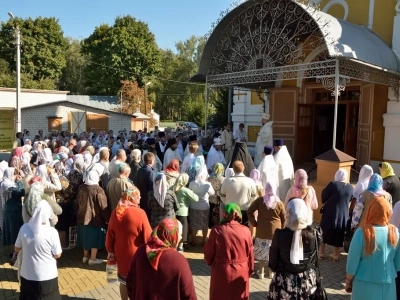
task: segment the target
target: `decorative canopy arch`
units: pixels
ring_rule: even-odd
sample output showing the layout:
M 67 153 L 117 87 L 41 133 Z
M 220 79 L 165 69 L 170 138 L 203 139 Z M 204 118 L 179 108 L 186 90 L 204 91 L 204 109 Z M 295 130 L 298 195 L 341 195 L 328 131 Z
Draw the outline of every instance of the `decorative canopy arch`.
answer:
M 388 85 L 398 89 L 400 77 L 400 64 L 399 60 L 391 48 L 378 36 L 368 29 L 337 19 L 330 15 L 320 11 L 313 6 L 307 6 L 292 0 L 238 0 L 230 9 L 221 13 L 221 17 L 213 26 L 207 37 L 208 39 L 200 62 L 199 73 L 196 78 L 203 78 L 211 86 L 233 86 L 246 89 L 259 88 L 269 88 L 274 81 L 279 80 L 297 79 L 298 74 L 302 74 L 304 78 L 322 78 L 335 76 L 338 67 L 340 76 Z M 326 46 L 328 55 L 326 60 L 304 63 L 305 53 L 310 53 L 314 48 Z

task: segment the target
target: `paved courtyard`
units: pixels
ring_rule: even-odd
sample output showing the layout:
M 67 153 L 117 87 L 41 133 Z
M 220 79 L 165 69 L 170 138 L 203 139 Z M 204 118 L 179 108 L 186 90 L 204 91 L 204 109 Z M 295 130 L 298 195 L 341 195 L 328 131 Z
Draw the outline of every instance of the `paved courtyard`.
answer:
M 86 265 L 81 262 L 82 258 L 82 250 L 77 248 L 69 251 L 65 251 L 62 256 L 58 261 L 59 267 L 59 284 L 63 300 L 94 299 L 102 299 L 106 300 L 119 299 L 119 289 L 117 284 L 108 284 L 106 280 L 105 269 L 105 263 L 100 265 L 92 266 Z M 338 263 L 326 259 L 321 262 L 322 271 L 324 285 L 327 290 L 329 299 L 335 300 L 342 299 L 350 299 L 350 295 L 345 293 L 344 287 L 346 255 L 342 254 Z M 210 276 L 210 271 L 208 266 L 204 262 L 201 247 L 193 248 L 192 246 L 192 250 L 184 253 L 189 262 L 194 278 L 194 282 L 199 300 L 205 300 L 209 298 L 208 295 Z M 9 247 L 0 246 L 0 299 L 19 299 L 19 286 L 17 278 L 17 271 L 8 264 L 8 259 Z M 266 292 L 268 289 L 270 280 L 266 279 L 260 280 L 254 276 L 251 279 L 251 299 L 257 300 L 266 299 Z M 99 253 L 99 258 L 106 259 L 106 254 L 104 250 Z M 329 256 L 331 249 L 327 247 L 328 252 L 326 256 Z

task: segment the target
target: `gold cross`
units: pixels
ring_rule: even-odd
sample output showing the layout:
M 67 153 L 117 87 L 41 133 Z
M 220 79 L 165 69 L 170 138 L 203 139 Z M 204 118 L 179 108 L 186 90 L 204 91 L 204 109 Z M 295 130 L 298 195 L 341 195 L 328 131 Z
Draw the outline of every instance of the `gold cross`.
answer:
M 234 94 L 234 96 L 238 96 L 237 99 L 238 102 L 240 100 L 240 96 L 245 96 L 248 94 L 246 93 L 242 93 L 238 92 L 240 93 Z

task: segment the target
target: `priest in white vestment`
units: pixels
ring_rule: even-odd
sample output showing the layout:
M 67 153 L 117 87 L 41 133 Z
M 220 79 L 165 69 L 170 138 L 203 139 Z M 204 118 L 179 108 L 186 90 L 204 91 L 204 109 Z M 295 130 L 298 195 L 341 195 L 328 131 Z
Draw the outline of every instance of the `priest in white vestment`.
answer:
M 273 121 L 269 121 L 271 115 L 263 113 L 262 118 L 262 126 L 258 135 L 255 148 L 255 155 L 254 162 L 255 166 L 258 166 L 263 158 L 263 155 L 264 147 L 268 145 L 269 146 L 273 147 L 273 133 L 272 129 Z
M 190 144 L 195 143 L 199 144 L 198 145 L 198 149 L 196 153 L 195 152 L 195 156 L 198 156 L 203 155 L 203 150 L 202 146 L 200 142 L 201 139 L 198 139 L 196 135 L 190 135 L 189 138 L 189 143 L 188 143 L 184 152 L 184 157 L 185 157 L 190 154 L 189 148 Z
M 234 139 L 233 134 L 231 130 L 231 124 L 228 123 L 226 126 L 225 130 L 222 132 L 221 136 L 221 140 L 222 144 L 224 147 L 224 151 L 225 159 L 228 164 L 231 163 L 232 156 L 234 148 Z
M 165 171 L 166 168 L 173 159 L 178 159 L 180 163 L 182 163 L 182 159 L 177 149 L 178 143 L 176 139 L 175 138 L 171 138 L 167 143 L 167 149 L 164 154 L 163 170 L 164 169 Z
M 220 138 L 216 138 L 215 137 L 213 146 L 211 146 L 209 153 L 208 152 L 206 163 L 208 172 L 212 174 L 213 167 L 216 163 L 220 163 L 224 165 L 225 169 L 227 164 L 223 152 L 221 151 L 222 143 Z
M 288 191 L 291 187 L 293 183 L 294 179 L 294 169 L 292 160 L 286 146 L 283 145 L 284 140 L 280 139 L 273 140 L 273 143 L 275 152 L 274 157 L 278 172 L 278 182 L 279 186 L 278 191 L 278 197 L 282 199 L 286 197 Z
M 258 167 L 258 169 L 260 173 L 260 180 L 262 184 L 263 188 L 264 191 L 268 182 L 274 182 L 274 185 L 278 188 L 279 183 L 278 178 L 278 172 L 277 168 L 273 154 L 273 147 L 269 146 L 265 146 L 264 149 L 263 154 L 263 158 L 261 162 Z

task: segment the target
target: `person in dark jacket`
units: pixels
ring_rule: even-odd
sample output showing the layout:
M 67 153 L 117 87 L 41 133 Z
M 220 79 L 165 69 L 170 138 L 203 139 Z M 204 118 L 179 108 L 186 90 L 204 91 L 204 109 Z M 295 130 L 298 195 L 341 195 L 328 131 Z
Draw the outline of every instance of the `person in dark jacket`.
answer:
M 155 157 L 153 153 L 147 152 L 144 156 L 144 165 L 137 172 L 137 183 L 136 185 L 140 192 L 141 196 L 140 207 L 145 211 L 150 223 L 151 218 L 151 214 L 150 209 L 148 205 L 148 195 L 150 191 L 153 191 L 153 168 Z
M 314 231 L 307 223 L 308 209 L 303 199 L 295 198 L 288 201 L 286 212 L 286 219 L 285 228 L 281 229 L 276 229 L 272 241 L 269 254 L 269 267 L 275 274 L 270 284 L 266 299 L 280 299 L 281 295 L 285 295 L 287 299 L 309 299 L 309 296 L 316 285 L 315 259 L 317 254 L 316 243 L 316 235 Z
M 385 162 L 381 163 L 383 164 L 379 164 L 379 169 L 381 176 L 383 179 L 383 189 L 389 193 L 392 197 L 392 205 L 394 206 L 400 199 L 400 181 L 398 177 L 396 176 L 392 167 L 389 163 Z
M 138 149 L 136 149 L 132 150 L 130 157 L 131 155 L 132 160 L 129 165 L 131 169 L 131 171 L 129 175 L 129 179 L 130 179 L 136 187 L 137 183 L 137 173 L 141 166 L 140 161 L 141 163 L 141 151 Z
M 339 251 L 343 244 L 347 221 L 349 217 L 349 205 L 352 199 L 354 190 L 352 185 L 348 183 L 348 173 L 345 169 L 340 169 L 336 172 L 334 180 L 328 184 L 322 192 L 321 198 L 324 208 L 320 225 L 323 231 L 323 242 L 320 248 L 320 258 L 324 258 L 325 252 L 325 243 L 334 247 L 333 254 L 329 255 L 331 259 L 337 262 L 339 258 Z

